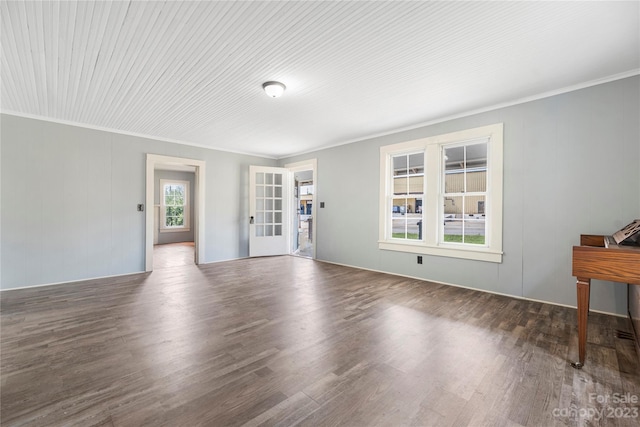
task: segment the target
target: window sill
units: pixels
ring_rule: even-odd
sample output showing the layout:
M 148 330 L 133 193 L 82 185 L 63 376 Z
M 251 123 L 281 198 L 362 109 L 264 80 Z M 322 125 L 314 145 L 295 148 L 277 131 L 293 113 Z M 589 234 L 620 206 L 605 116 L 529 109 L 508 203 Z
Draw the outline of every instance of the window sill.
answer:
M 456 245 L 429 245 L 422 242 L 410 243 L 412 242 L 401 242 L 379 241 L 379 249 L 384 250 L 413 253 L 427 255 L 441 256 L 454 258 L 474 260 L 498 263 L 502 263 L 502 258 L 503 252 L 484 247 L 478 248 L 469 247 L 469 248 Z
M 190 231 L 190 227 L 185 227 L 187 228 L 160 228 L 159 231 L 160 233 L 173 232 L 188 232 Z

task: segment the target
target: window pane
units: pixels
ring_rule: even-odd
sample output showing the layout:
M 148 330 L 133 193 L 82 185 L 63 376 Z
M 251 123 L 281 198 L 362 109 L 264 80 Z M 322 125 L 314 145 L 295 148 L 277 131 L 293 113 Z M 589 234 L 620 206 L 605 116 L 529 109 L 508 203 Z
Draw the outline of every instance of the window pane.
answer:
M 266 212 L 265 215 L 265 223 L 269 224 L 273 223 L 273 213 L 271 212 Z
M 449 196 L 445 197 L 444 204 L 444 209 L 445 219 L 451 219 L 456 218 L 461 219 L 463 212 L 463 196 Z
M 409 174 L 424 174 L 424 153 L 417 153 L 409 155 Z
M 282 209 L 282 199 L 276 199 L 275 201 L 274 199 L 274 204 L 273 209 L 279 211 L 283 210 Z
M 406 239 L 406 222 L 404 218 L 393 218 L 392 221 L 392 236 L 393 238 L 397 238 Z
M 264 197 L 264 187 L 262 186 L 256 186 L 256 197 Z
M 273 210 L 274 208 L 274 200 L 272 199 L 265 199 L 265 210 Z
M 463 228 L 464 224 L 462 219 L 445 219 L 444 226 L 444 237 L 443 241 L 446 242 L 462 243 Z
M 407 214 L 412 217 L 416 215 L 412 215 L 414 214 L 421 214 L 417 216 L 422 217 L 421 212 L 422 214 L 421 206 L 422 208 L 422 196 L 418 196 L 420 197 L 411 197 L 407 199 Z
M 273 236 L 273 225 L 265 225 L 264 228 L 264 236 Z
M 165 227 L 180 227 L 184 226 L 184 215 L 183 208 L 178 208 L 172 207 L 167 209 L 165 217 Z
M 484 245 L 485 243 L 486 227 L 486 215 L 484 214 L 485 196 L 467 196 L 465 199 L 465 208 L 466 212 L 464 220 L 464 243 Z
M 483 196 L 481 196 L 478 201 L 477 204 L 477 213 L 483 215 L 481 216 L 485 217 L 485 197 Z
M 422 194 L 424 191 L 424 176 L 412 176 L 408 178 L 409 194 Z
M 264 235 L 264 226 L 262 225 L 256 225 L 256 236 L 259 237 L 263 237 Z
M 452 242 L 485 245 L 486 223 L 486 216 L 479 211 L 484 211 L 485 196 L 457 196 L 445 198 L 444 239 L 445 242 Z
M 407 175 L 407 157 L 406 155 L 403 155 L 399 156 L 394 156 L 393 159 L 393 164 L 394 176 Z
M 275 212 L 274 215 L 274 223 L 279 224 L 283 223 L 282 222 L 282 213 L 280 212 Z
M 464 146 L 459 147 L 453 147 L 445 148 L 444 151 L 445 170 L 449 171 L 452 170 L 460 170 L 464 169 Z
M 415 212 L 419 214 L 422 214 L 423 210 L 423 201 L 422 197 L 419 197 L 415 199 Z
M 453 242 L 462 243 L 463 227 L 462 214 L 463 216 L 463 196 L 456 196 L 452 197 L 445 197 L 444 201 L 443 236 L 443 242 Z
M 407 202 L 405 198 L 394 198 L 392 201 L 392 215 L 393 217 L 397 217 L 404 216 L 406 212 L 406 208 Z
M 466 163 L 467 167 L 466 180 L 466 192 L 486 192 L 486 180 L 487 158 L 487 143 L 470 145 L 466 147 Z
M 409 215 L 407 218 L 407 239 L 412 239 L 416 240 L 421 238 L 420 231 L 421 224 L 417 224 L 420 222 L 421 218 Z
M 273 187 L 271 186 L 266 186 L 265 189 L 265 197 L 273 197 Z
M 445 172 L 445 193 L 460 193 L 464 192 L 464 172 L 461 170 L 457 170 L 453 171 L 449 171 Z
M 271 173 L 266 173 L 265 176 L 265 184 L 269 184 L 269 185 L 273 184 L 273 174 Z
M 264 173 L 260 172 L 256 173 L 256 184 L 264 184 Z
M 480 143 L 466 146 L 466 162 L 467 168 L 487 168 L 487 143 Z
M 277 185 L 282 185 L 282 174 L 274 174 L 274 184 Z
M 263 212 L 257 212 L 256 215 L 256 224 L 264 224 L 265 222 L 265 216 Z
M 256 210 L 261 211 L 265 209 L 264 199 L 256 199 Z
M 408 192 L 409 182 L 409 178 L 407 177 L 394 177 L 393 180 L 393 194 L 407 194 Z
M 466 192 L 486 192 L 486 170 L 473 170 L 466 172 Z
M 280 198 L 282 197 L 282 187 L 276 187 L 278 186 L 274 187 L 274 196 Z
M 274 235 L 277 236 L 281 236 L 282 234 L 282 226 L 280 225 L 275 225 L 274 228 Z

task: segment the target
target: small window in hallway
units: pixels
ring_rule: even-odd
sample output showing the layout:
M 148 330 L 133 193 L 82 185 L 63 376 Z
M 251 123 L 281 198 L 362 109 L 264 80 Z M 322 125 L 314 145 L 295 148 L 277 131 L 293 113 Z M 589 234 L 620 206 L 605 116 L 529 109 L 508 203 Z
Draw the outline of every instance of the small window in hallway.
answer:
M 190 229 L 189 218 L 189 181 L 165 180 L 161 180 L 161 218 L 160 231 L 187 231 Z

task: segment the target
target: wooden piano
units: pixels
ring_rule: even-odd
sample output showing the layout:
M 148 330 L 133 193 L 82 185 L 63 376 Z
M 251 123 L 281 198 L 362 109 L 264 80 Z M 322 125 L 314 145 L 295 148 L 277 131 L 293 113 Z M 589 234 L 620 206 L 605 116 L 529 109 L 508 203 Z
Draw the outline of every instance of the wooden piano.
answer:
M 580 235 L 580 246 L 573 246 L 572 273 L 577 279 L 577 300 L 579 351 L 579 361 L 570 363 L 573 367 L 579 369 L 583 366 L 585 361 L 587 334 L 587 322 L 589 307 L 591 278 L 607 281 L 620 282 L 640 286 L 640 246 L 622 244 L 628 237 L 640 235 L 640 220 L 636 220 L 613 236 L 591 235 Z M 633 230 L 634 223 L 639 229 L 623 238 L 624 231 Z M 636 328 L 636 344 L 640 332 Z M 629 296 L 631 299 L 633 293 L 629 292 Z M 634 315 L 630 313 L 633 323 Z

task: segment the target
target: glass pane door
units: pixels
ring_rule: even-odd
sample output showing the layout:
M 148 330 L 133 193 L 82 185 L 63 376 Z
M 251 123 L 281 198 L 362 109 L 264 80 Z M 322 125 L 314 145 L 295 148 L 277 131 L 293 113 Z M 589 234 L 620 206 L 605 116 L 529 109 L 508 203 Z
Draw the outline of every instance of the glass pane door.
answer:
M 282 168 L 251 166 L 250 171 L 250 251 L 250 256 L 258 256 L 282 254 L 288 253 L 287 239 L 288 237 L 286 211 L 288 191 L 287 193 L 288 171 Z

